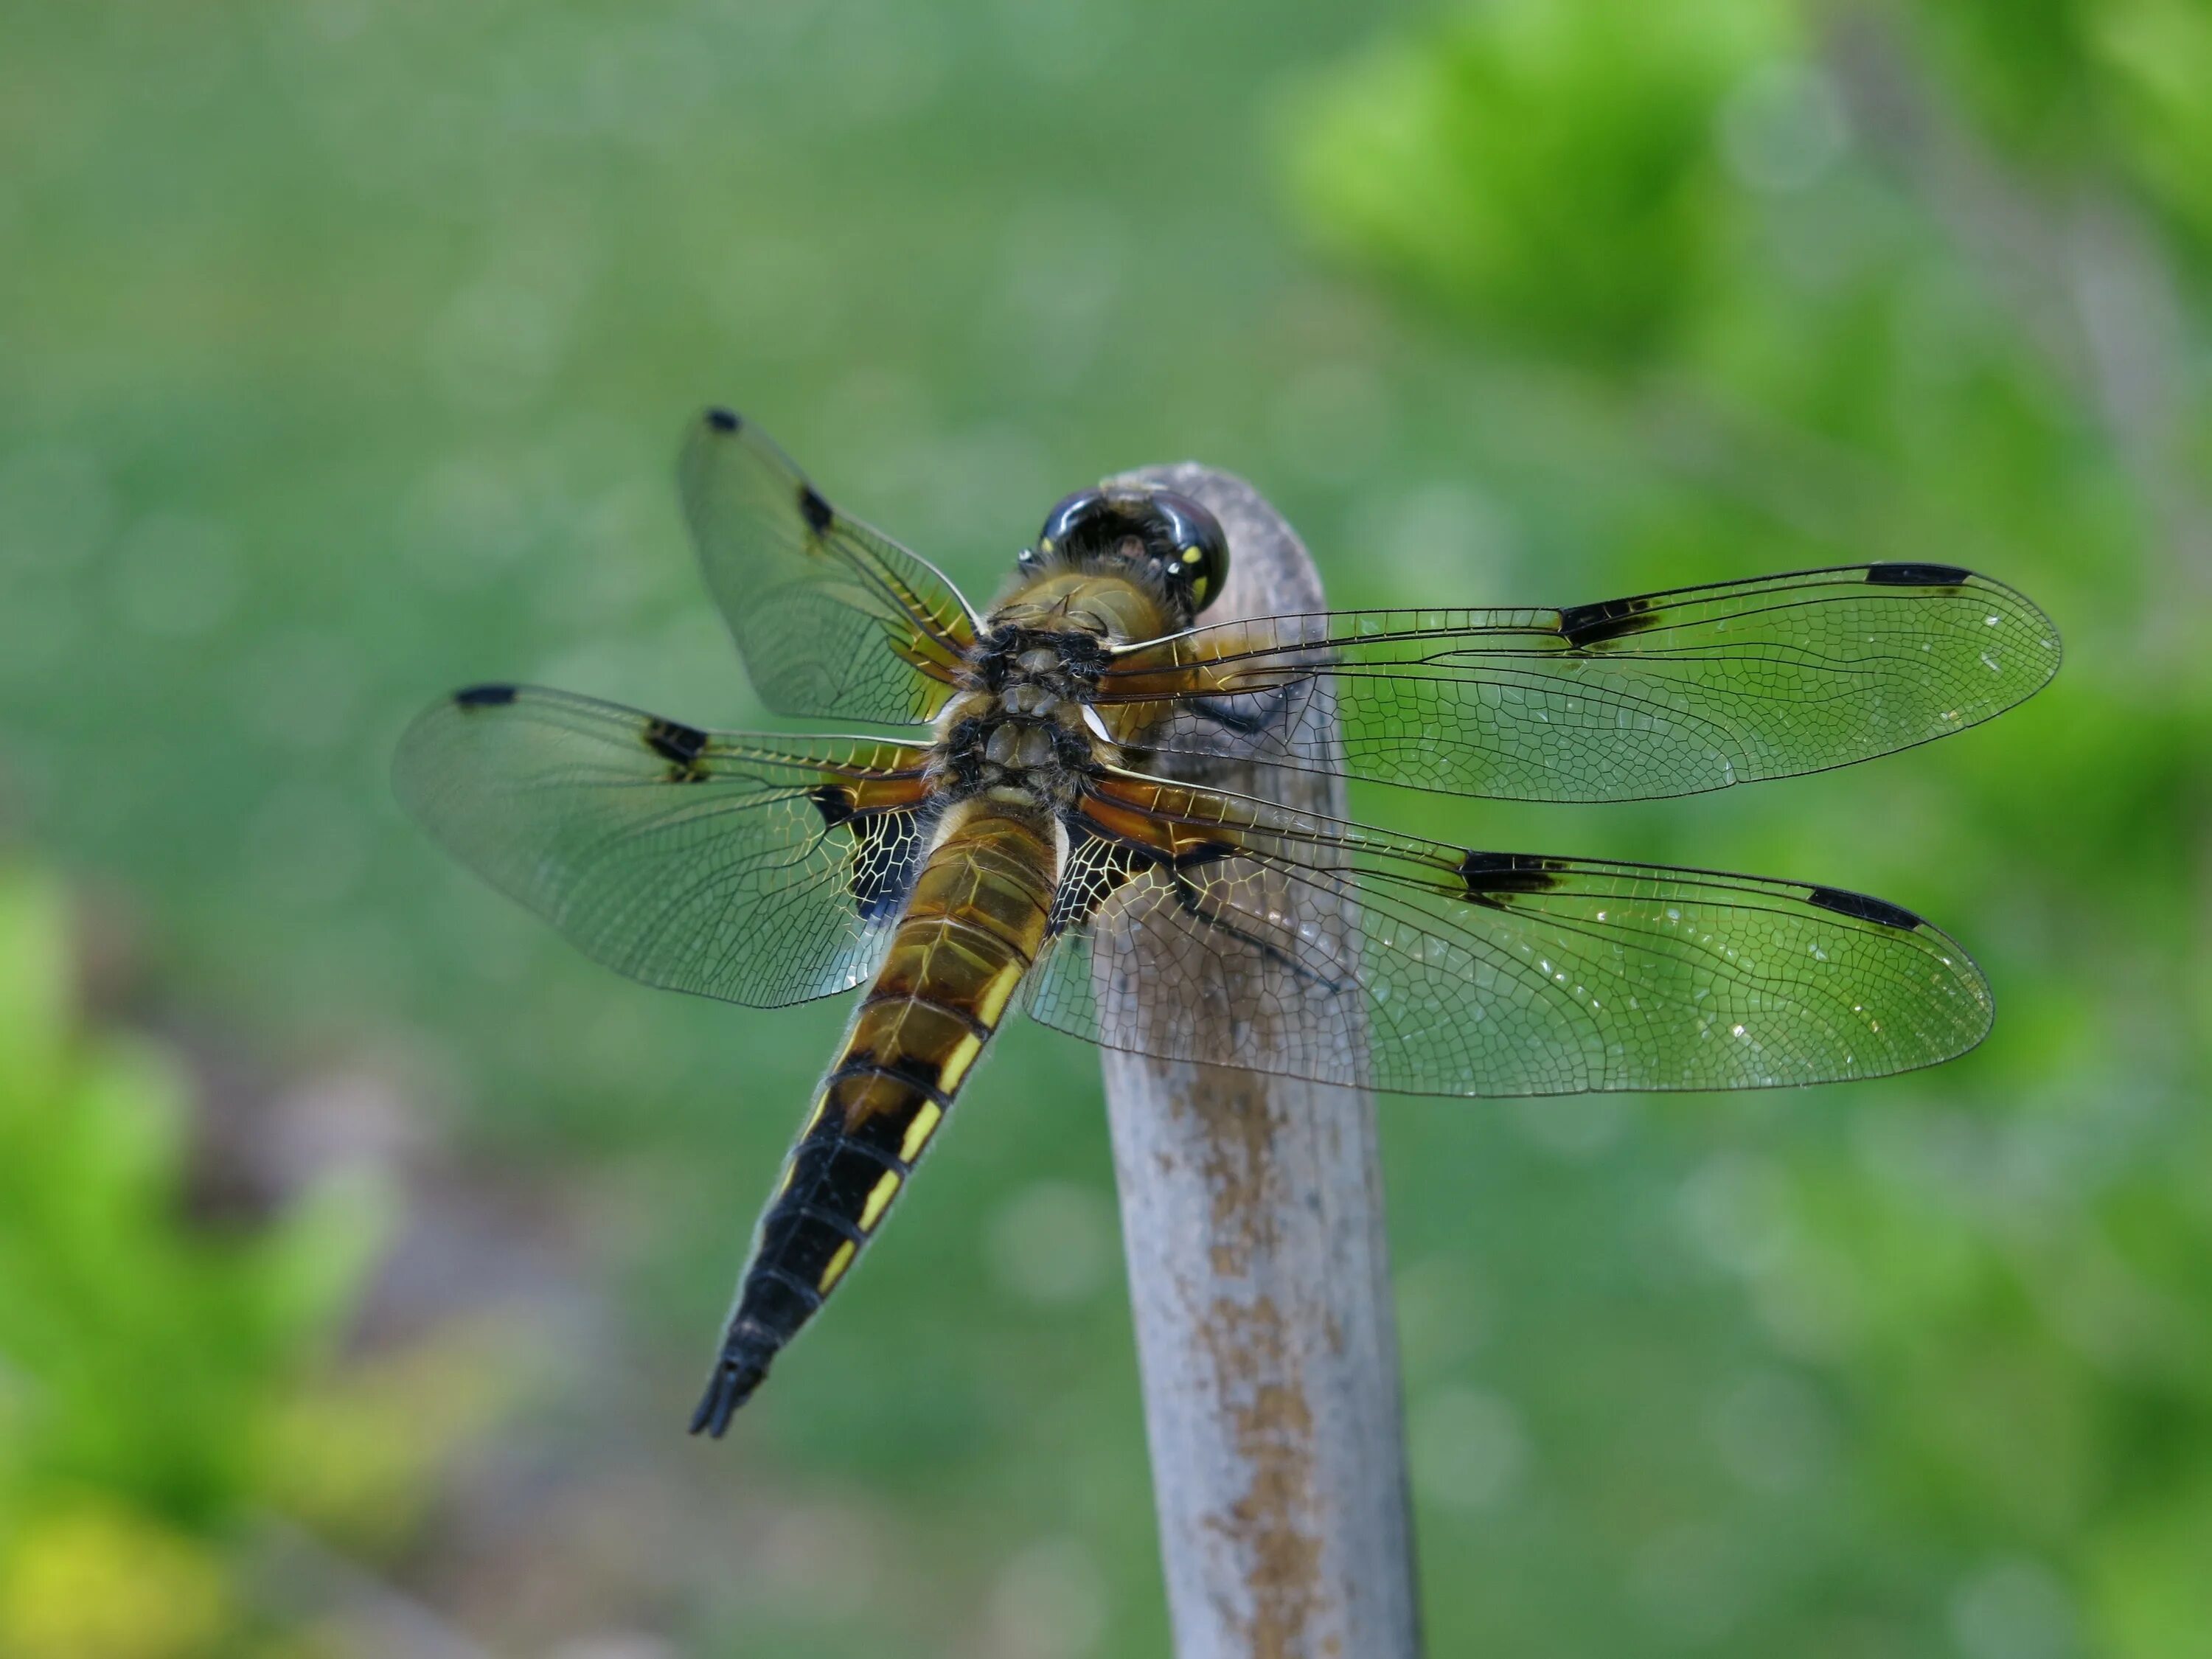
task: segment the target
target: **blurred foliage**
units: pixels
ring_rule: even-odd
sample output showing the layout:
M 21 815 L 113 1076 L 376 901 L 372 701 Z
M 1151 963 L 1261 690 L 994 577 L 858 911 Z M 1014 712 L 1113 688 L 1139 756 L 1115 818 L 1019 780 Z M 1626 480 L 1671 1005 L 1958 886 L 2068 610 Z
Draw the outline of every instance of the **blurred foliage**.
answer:
M 1112 1250 L 1110 1170 L 1087 1057 L 1038 1032 L 1010 1032 L 885 1243 L 720 1448 L 683 1446 L 679 1429 L 751 1217 L 843 1009 L 744 1014 L 611 982 L 441 864 L 391 811 L 385 769 L 401 723 L 447 685 L 528 677 L 726 726 L 765 725 L 686 562 L 667 453 L 690 410 L 728 400 L 768 424 L 835 497 L 988 593 L 1046 504 L 1090 477 L 1188 453 L 1249 475 L 1305 532 L 1339 603 L 1550 603 L 1865 556 L 1967 562 L 2023 586 L 2059 620 L 2070 659 L 2052 690 L 1985 731 L 1847 773 L 1616 811 L 1361 797 L 1361 816 L 1484 844 L 1747 868 L 1874 890 L 1933 915 L 1977 951 L 2001 1003 L 1985 1048 L 1932 1074 L 1784 1098 L 1385 1105 L 1383 1124 L 1432 1650 L 1880 1659 L 2182 1659 L 2211 1651 L 2212 1234 L 2212 25 L 2195 0 L 1503 0 L 1468 7 L 795 0 L 245 0 L 220 9 L 0 4 L 0 816 L 143 930 L 152 1001 L 172 1024 L 229 1030 L 282 1074 L 391 1077 L 433 1159 L 386 1272 L 484 1316 L 550 1275 L 569 1287 L 526 1401 L 476 1339 L 368 1348 L 323 1373 L 351 1258 L 327 1194 L 228 1241 L 176 1220 L 177 1066 L 73 1015 L 33 888 L 3 1064 L 46 1069 L 0 1218 L 6 1606 L 167 1619 L 178 1653 L 271 1617 L 232 1552 L 239 1516 L 275 1513 L 495 1646 L 537 1652 L 608 1632 L 698 1654 L 1153 1655 L 1164 1644 L 1134 1371 Z M 52 1652 L 150 1652 L 88 1629 Z M 489 1420 L 488 1468 L 452 1451 Z
M 232 1237 L 192 1223 L 183 1212 L 188 1083 L 162 1048 L 117 1030 L 84 1030 L 74 1007 L 67 908 L 57 884 L 17 867 L 0 867 L 0 1651 L 25 1659 L 177 1659 L 241 1652 L 258 1624 L 237 1582 L 274 1504 L 359 1542 L 404 1481 L 410 1503 L 429 1486 L 423 1458 L 442 1441 L 423 1413 L 428 1389 L 379 1390 L 375 1415 L 406 1413 L 405 1430 L 377 1443 L 370 1503 L 348 1478 L 349 1428 L 365 1414 L 319 1385 L 315 1373 L 349 1320 L 386 1224 L 374 1182 L 357 1177 L 325 1181 L 271 1223 Z M 311 1501 L 335 1484 L 341 1501 Z
M 2201 94 L 2212 67 L 2212 15 L 2190 0 L 1966 0 L 1966 3 L 1923 6 L 1914 19 L 1942 72 L 1996 141 L 2042 171 L 2094 173 L 2109 169 L 2124 175 L 2156 203 L 2199 258 L 2212 252 L 2212 188 L 2202 163 L 2212 142 L 2212 117 Z
M 179 1218 L 186 1087 L 161 1050 L 110 1032 L 85 1042 L 67 1005 L 68 953 L 53 889 L 16 875 L 0 886 L 0 957 L 7 975 L 0 1040 L 0 1346 L 19 1389 L 15 1468 L 29 1486 L 88 1485 L 118 1492 L 187 1524 L 232 1520 L 252 1483 L 260 1425 L 305 1357 L 324 1347 L 349 1308 L 374 1234 L 365 1193 L 334 1187 L 318 1192 L 267 1232 L 238 1242 L 196 1236 Z
M 1712 139 L 1713 113 L 1722 94 L 1790 33 L 1789 14 L 1760 0 L 1707 0 L 1638 11 L 1595 0 L 1507 0 L 1469 12 L 1417 40 L 1390 44 L 1343 76 L 1295 143 L 1298 187 L 1319 234 L 1377 258 L 1433 299 L 1481 313 L 1500 335 L 1540 350 L 1590 354 L 1603 362 L 1638 362 L 1662 350 L 1710 296 L 1735 204 Z

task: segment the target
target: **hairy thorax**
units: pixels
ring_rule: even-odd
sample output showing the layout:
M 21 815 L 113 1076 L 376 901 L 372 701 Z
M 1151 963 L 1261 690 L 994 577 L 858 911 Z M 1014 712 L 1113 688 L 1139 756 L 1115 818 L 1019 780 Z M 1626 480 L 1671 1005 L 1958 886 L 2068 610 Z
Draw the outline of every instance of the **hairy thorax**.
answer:
M 963 669 L 961 689 L 941 712 L 930 770 L 933 787 L 947 801 L 985 800 L 1056 811 L 1073 805 L 1086 776 L 1121 761 L 1118 710 L 1103 716 L 1091 703 L 1112 646 L 1158 634 L 1164 623 L 1153 597 L 1125 580 L 1062 572 L 1036 578 L 1012 592 L 989 615 Z

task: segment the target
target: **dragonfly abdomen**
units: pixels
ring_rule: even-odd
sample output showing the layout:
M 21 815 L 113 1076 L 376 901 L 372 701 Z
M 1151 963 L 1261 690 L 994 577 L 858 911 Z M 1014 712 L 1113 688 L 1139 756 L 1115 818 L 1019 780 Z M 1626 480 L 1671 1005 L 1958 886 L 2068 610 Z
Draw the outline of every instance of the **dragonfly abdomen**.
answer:
M 712 1380 L 691 1426 L 717 1436 L 764 1376 L 772 1359 L 843 1279 L 889 1210 L 972 1070 L 1042 943 L 1058 871 L 1054 826 L 1042 813 L 995 803 L 966 810 L 925 860 L 882 969 L 855 1016 L 763 1217 Z

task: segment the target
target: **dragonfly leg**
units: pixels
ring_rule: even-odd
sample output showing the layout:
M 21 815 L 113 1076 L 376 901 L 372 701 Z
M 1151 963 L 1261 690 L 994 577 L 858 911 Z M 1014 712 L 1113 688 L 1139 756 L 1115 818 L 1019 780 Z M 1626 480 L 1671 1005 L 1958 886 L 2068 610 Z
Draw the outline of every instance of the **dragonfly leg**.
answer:
M 1225 933 L 1255 950 L 1271 962 L 1304 981 L 1314 983 L 1334 994 L 1350 988 L 1351 981 L 1332 980 L 1305 965 L 1271 941 L 1228 920 L 1216 908 L 1209 906 L 1201 890 L 1178 870 L 1170 870 L 1169 874 L 1177 906 L 1194 920 Z
M 1258 737 L 1278 724 L 1289 707 L 1291 687 L 1286 684 L 1264 697 L 1252 697 L 1252 708 L 1241 708 L 1212 698 L 1193 698 L 1182 703 L 1182 709 L 1212 724 L 1243 737 Z

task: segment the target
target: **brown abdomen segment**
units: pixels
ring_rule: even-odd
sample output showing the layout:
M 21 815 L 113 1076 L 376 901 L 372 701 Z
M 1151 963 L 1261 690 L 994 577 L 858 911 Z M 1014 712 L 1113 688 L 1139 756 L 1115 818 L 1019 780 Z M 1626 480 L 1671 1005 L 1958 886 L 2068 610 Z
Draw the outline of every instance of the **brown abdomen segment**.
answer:
M 1057 867 L 1050 822 L 996 807 L 972 812 L 926 859 L 883 969 L 863 1000 L 763 1218 L 714 1374 L 690 1427 L 720 1437 L 734 1412 L 761 1382 L 773 1358 L 846 1275 L 903 1186 L 998 1024 L 1042 942 Z

